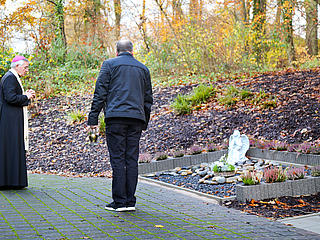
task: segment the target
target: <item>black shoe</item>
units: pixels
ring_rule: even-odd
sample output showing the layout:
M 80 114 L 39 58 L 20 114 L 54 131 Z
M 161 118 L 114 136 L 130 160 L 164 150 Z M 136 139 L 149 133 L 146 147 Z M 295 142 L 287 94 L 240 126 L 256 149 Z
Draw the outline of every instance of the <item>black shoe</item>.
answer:
M 124 211 L 128 211 L 126 207 L 124 206 L 120 206 L 116 204 L 113 202 L 111 203 L 106 205 L 105 208 L 107 210 L 120 212 Z

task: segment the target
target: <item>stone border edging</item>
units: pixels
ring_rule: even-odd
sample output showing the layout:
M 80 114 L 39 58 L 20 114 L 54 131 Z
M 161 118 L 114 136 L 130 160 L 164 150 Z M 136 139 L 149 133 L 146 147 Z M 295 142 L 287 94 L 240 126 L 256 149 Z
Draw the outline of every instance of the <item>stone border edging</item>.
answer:
M 222 156 L 228 151 L 224 150 L 220 150 L 222 151 L 218 151 L 205 153 L 194 155 L 187 155 L 182 157 L 176 158 L 171 158 L 164 160 L 147 163 L 139 164 L 138 168 L 139 170 L 139 174 L 144 174 L 151 173 L 173 169 L 177 167 L 184 167 L 199 164 L 205 162 L 213 162 L 219 160 L 221 156 Z
M 236 197 L 222 198 L 192 190 L 155 180 L 139 176 L 144 179 L 150 181 L 170 187 L 174 187 L 185 191 L 190 191 L 196 194 L 216 199 L 220 204 L 225 201 L 234 199 L 235 198 L 239 201 L 244 202 L 251 199 L 260 200 L 285 196 L 293 196 L 309 194 L 315 194 L 320 192 L 320 177 L 309 177 L 304 179 L 292 181 L 288 180 L 284 182 L 276 183 L 261 183 L 257 185 L 252 185 L 248 186 L 240 185 L 236 185 Z M 205 162 L 213 162 L 219 160 L 221 156 L 227 153 L 227 150 L 221 150 L 219 151 L 211 152 L 194 155 L 188 155 L 178 158 L 170 158 L 165 160 L 157 161 L 149 163 L 139 164 L 139 175 L 144 174 L 151 173 L 173 169 L 177 167 L 185 167 L 198 164 Z M 247 153 L 247 157 L 252 157 L 281 162 L 314 166 L 320 165 L 320 155 L 306 154 L 291 152 L 261 149 L 257 148 L 250 148 Z
M 320 155 L 308 154 L 304 154 L 300 153 L 283 151 L 269 150 L 262 149 L 256 148 L 250 148 L 247 153 L 247 156 L 264 159 L 268 160 L 272 160 L 291 163 L 292 163 L 315 166 L 320 165 Z
M 153 183 L 171 188 L 180 190 L 190 192 L 197 195 L 213 199 L 217 201 L 219 205 L 223 205 L 221 204 L 226 201 L 233 200 L 237 197 L 236 196 L 232 196 L 224 198 L 219 197 L 217 196 L 204 193 L 194 190 L 178 186 L 160 181 L 159 181 L 149 178 L 141 176 L 139 176 L 139 178 L 145 181 L 148 181 Z
M 246 186 L 242 185 L 236 185 L 236 199 L 241 202 L 245 202 L 252 199 L 257 200 L 261 200 L 265 199 L 281 197 L 286 196 L 297 196 L 309 194 L 315 194 L 320 192 L 320 177 L 306 177 L 308 178 L 297 180 L 288 180 L 284 182 L 270 183 L 261 183 L 257 185 L 250 185 Z

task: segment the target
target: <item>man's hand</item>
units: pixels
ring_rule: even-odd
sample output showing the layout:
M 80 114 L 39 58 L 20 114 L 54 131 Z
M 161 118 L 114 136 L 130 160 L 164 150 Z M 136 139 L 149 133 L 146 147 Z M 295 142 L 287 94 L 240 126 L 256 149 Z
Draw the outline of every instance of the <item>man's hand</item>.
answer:
M 31 89 L 30 89 L 26 91 L 25 94 L 28 98 L 29 99 L 31 99 L 35 97 L 35 91 Z

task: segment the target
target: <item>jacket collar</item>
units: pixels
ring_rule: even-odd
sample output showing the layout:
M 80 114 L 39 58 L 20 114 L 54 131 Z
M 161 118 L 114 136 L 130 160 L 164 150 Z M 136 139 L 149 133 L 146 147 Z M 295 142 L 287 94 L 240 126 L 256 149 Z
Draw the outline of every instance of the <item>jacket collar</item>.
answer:
M 127 52 L 123 52 L 117 55 L 120 56 L 125 56 L 123 55 L 128 56 L 134 57 L 133 56 L 131 53 Z

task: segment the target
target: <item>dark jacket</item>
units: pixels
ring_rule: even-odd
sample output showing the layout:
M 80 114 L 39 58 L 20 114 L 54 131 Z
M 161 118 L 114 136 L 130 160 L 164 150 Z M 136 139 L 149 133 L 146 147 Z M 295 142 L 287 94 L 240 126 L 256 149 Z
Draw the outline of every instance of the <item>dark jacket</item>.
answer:
M 95 87 L 94 97 L 88 119 L 88 125 L 98 125 L 98 117 L 101 110 L 104 107 L 105 118 L 130 118 L 139 119 L 146 123 L 147 126 L 150 117 L 151 107 L 153 103 L 151 80 L 149 71 L 147 67 L 136 59 L 130 54 L 130 53 L 125 52 L 116 57 L 103 62 Z

